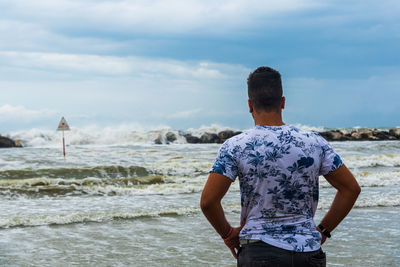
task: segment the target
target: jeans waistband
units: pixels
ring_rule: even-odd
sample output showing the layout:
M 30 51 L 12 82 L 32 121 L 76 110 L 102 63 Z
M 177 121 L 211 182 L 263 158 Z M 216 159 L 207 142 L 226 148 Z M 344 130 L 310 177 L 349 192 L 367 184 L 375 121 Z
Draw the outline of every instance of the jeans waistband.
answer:
M 262 242 L 262 241 L 254 239 L 240 239 L 239 241 L 240 245 L 245 245 L 253 243 Z

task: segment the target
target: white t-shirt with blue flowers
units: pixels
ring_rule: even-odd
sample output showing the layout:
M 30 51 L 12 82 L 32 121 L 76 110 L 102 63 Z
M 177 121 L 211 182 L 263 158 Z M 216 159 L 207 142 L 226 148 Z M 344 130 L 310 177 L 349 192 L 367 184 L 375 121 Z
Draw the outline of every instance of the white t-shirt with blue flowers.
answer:
M 239 236 L 242 239 L 251 239 L 260 240 L 271 245 L 291 251 L 314 251 L 320 248 L 321 235 L 317 230 L 313 219 L 318 203 L 319 189 L 318 179 L 320 175 L 325 175 L 337 169 L 343 164 L 340 158 L 326 140 L 316 133 L 304 131 L 292 126 L 258 126 L 229 139 L 222 145 L 211 171 L 224 175 L 233 181 L 239 176 L 241 199 L 241 222 L 245 219 L 246 223 Z

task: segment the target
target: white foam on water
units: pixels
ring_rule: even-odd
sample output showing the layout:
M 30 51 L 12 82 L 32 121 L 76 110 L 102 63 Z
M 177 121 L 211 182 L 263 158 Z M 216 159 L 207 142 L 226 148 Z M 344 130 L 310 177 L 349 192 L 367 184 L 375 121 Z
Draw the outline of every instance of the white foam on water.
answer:
M 205 133 L 218 133 L 225 130 L 242 131 L 244 129 L 234 129 L 230 127 L 214 124 L 207 126 L 202 126 L 196 129 L 192 128 L 184 130 L 175 130 L 168 126 L 160 126 L 152 128 L 146 128 L 136 125 L 124 125 L 105 127 L 90 126 L 81 128 L 71 127 L 71 131 L 65 132 L 66 145 L 117 145 L 140 144 L 154 144 L 154 140 L 158 139 L 165 144 L 169 142 L 166 139 L 166 134 L 169 132 L 175 133 L 177 140 L 172 143 L 181 144 L 186 144 L 186 138 L 182 135 L 189 134 L 198 137 Z M 30 130 L 13 132 L 5 134 L 15 140 L 20 140 L 24 146 L 33 147 L 52 147 L 59 146 L 62 139 L 62 133 L 57 131 L 38 129 L 32 129 Z M 307 131 L 315 131 L 319 132 L 328 130 L 321 126 L 314 127 L 306 125 L 294 124 L 294 126 Z
M 90 195 L 107 195 L 112 196 L 116 195 L 121 196 L 138 196 L 161 195 L 174 195 L 190 193 L 195 193 L 199 192 L 204 188 L 204 184 L 200 183 L 196 184 L 192 183 L 184 184 L 166 183 L 168 184 L 158 184 L 144 185 L 121 187 L 123 186 L 109 185 L 99 186 L 95 185 L 89 186 L 74 186 L 74 192 L 82 193 Z
M 232 127 L 223 126 L 216 124 L 211 124 L 213 125 L 205 126 L 204 125 L 197 129 L 193 128 L 190 128 L 185 131 L 195 136 L 199 137 L 203 134 L 207 132 L 208 133 L 214 133 L 216 134 L 222 131 L 228 130 L 237 131 L 241 131 L 243 130 L 236 129 L 230 128 Z
M 312 126 L 300 124 L 294 124 L 292 125 L 302 130 L 307 131 L 311 131 L 320 132 L 328 130 L 325 127 L 321 126 Z
M 400 167 L 400 154 L 376 154 L 374 155 L 363 155 L 347 156 L 343 158 L 343 160 L 346 164 L 348 166 L 352 168 L 378 167 L 380 166 L 389 167 Z
M 400 206 L 400 198 L 396 195 L 390 194 L 386 196 L 381 196 L 377 195 L 365 197 L 361 196 L 358 198 L 354 206 L 354 208 L 360 208 L 381 207 L 393 207 Z M 331 199 L 321 199 L 318 204 L 318 209 L 324 209 L 324 210 L 328 209 L 331 205 L 333 198 Z
M 0 180 L 0 195 L 5 196 L 20 196 L 33 194 L 37 196 L 50 195 L 106 195 L 113 196 L 117 195 L 124 196 L 168 195 L 191 193 L 199 192 L 203 189 L 205 181 L 205 177 L 198 179 L 190 179 L 186 177 L 172 177 L 150 176 L 148 177 L 140 177 L 113 179 L 101 178 L 68 179 L 52 178 L 12 179 L 6 179 Z
M 82 213 L 62 214 L 21 216 L 9 217 L 4 217 L 0 218 L 0 229 L 3 228 L 30 226 L 53 225 L 62 225 L 74 223 L 93 222 L 101 222 L 119 219 L 132 219 L 144 217 L 169 216 L 186 215 L 194 213 L 198 213 L 200 209 L 196 207 L 189 207 L 185 208 L 170 209 L 156 210 L 146 210 L 144 209 L 128 211 L 117 211 Z
M 400 185 L 400 170 L 375 171 L 361 171 L 357 170 L 352 172 L 361 187 L 382 187 L 387 186 Z M 324 178 L 320 178 L 320 186 L 323 188 L 328 188 L 332 187 Z
M 71 127 L 71 131 L 65 131 L 65 137 L 66 145 L 118 145 L 131 144 L 154 143 L 154 141 L 158 136 L 158 135 L 168 131 L 168 129 L 162 129 L 150 131 L 140 130 L 125 126 L 119 126 L 121 127 L 116 127 L 96 128 L 98 127 L 81 128 Z M 11 133 L 10 136 L 15 140 L 23 140 L 23 145 L 30 147 L 50 147 L 59 146 L 62 136 L 61 132 L 45 130 L 33 129 L 28 131 Z
M 227 130 L 231 128 L 214 124 L 209 126 L 203 126 L 197 129 L 191 128 L 184 131 L 174 130 L 167 126 L 160 126 L 152 129 L 148 129 L 135 125 L 122 125 L 111 127 L 99 128 L 101 127 L 92 126 L 81 128 L 71 127 L 71 130 L 65 132 L 66 145 L 116 145 L 139 144 L 154 144 L 155 139 L 160 139 L 163 143 L 167 143 L 166 137 L 166 133 L 170 132 L 174 133 L 177 139 L 174 143 L 181 144 L 187 143 L 183 134 L 189 134 L 200 137 L 204 132 L 217 133 L 223 130 Z M 37 129 L 33 129 L 25 131 L 19 131 L 6 134 L 15 140 L 22 140 L 23 146 L 34 147 L 50 147 L 59 146 L 62 136 L 61 132 Z
M 30 188 L 35 187 L 39 188 L 45 186 L 53 186 L 53 187 L 57 186 L 86 185 L 96 185 L 103 184 L 105 179 L 90 177 L 91 178 L 77 179 L 72 179 L 50 178 L 42 178 L 20 179 L 0 179 L 0 187 L 5 188 L 5 187 L 12 188 Z
M 185 187 L 177 184 L 156 184 L 140 188 L 123 188 L 111 186 L 100 189 L 108 192 L 116 192 L 121 195 L 128 194 L 128 196 L 116 197 L 107 195 L 93 198 L 89 196 L 72 196 L 56 199 L 45 197 L 38 199 L 33 199 L 25 197 L 11 199 L 3 209 L 6 210 L 16 205 L 20 208 L 5 215 L 0 218 L 0 228 L 47 225 L 56 224 L 66 224 L 88 222 L 102 222 L 117 219 L 133 219 L 148 216 L 172 216 L 187 215 L 201 212 L 198 202 L 203 183 L 189 185 Z M 372 189 L 362 193 L 356 203 L 355 208 L 400 206 L 400 199 L 395 189 L 383 192 L 379 189 Z M 241 213 L 240 200 L 237 184 L 231 186 L 229 193 L 223 201 L 225 211 L 231 213 Z M 323 189 L 323 194 L 320 198 L 318 209 L 325 210 L 329 208 L 333 199 L 333 191 Z M 162 192 L 169 196 L 147 197 L 155 192 Z M 197 190 L 196 194 L 182 195 L 182 193 L 194 193 L 190 190 Z M 93 190 L 98 193 L 99 189 L 87 187 L 87 190 Z M 131 194 L 136 198 L 131 198 Z M 141 195 L 146 197 L 138 197 Z

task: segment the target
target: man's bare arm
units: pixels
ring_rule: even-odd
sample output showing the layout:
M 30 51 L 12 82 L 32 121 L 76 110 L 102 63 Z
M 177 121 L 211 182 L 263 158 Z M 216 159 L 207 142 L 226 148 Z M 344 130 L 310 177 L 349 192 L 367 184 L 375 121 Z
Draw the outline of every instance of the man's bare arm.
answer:
M 333 187 L 337 189 L 337 192 L 330 208 L 328 212 L 320 223 L 329 231 L 334 230 L 338 225 L 346 216 L 352 208 L 357 198 L 361 191 L 361 189 L 352 173 L 348 169 L 344 164 L 336 170 L 324 176 L 326 179 Z M 323 235 L 323 241 L 325 241 L 325 237 Z
M 221 203 L 221 201 L 224 196 L 232 183 L 232 181 L 227 177 L 223 175 L 217 173 L 211 172 L 202 193 L 200 204 L 202 210 L 204 214 L 208 220 L 214 228 L 224 240 L 224 242 L 231 251 L 232 255 L 237 259 L 237 253 L 234 249 L 239 249 L 239 234 L 244 225 L 243 223 L 240 227 L 232 228 L 226 219 Z
M 232 182 L 231 180 L 223 175 L 217 173 L 211 172 L 206 183 L 202 193 L 200 204 L 203 213 L 214 228 L 218 233 L 222 236 L 226 235 L 230 230 L 230 226 L 228 222 L 225 217 L 221 202 L 222 199 L 228 190 Z

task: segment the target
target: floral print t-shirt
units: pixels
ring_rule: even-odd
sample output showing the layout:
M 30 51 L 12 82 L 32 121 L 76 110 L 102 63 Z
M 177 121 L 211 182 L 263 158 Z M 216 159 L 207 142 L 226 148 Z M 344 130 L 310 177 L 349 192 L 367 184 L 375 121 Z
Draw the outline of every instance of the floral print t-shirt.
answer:
M 283 249 L 294 251 L 314 251 L 320 248 L 321 235 L 317 230 L 313 219 L 318 203 L 319 189 L 318 179 L 320 175 L 325 175 L 337 169 L 343 164 L 340 158 L 326 140 L 316 133 L 306 132 L 295 127 L 286 125 L 280 126 L 258 126 L 229 139 L 222 145 L 211 171 L 225 176 L 233 181 L 239 176 L 241 199 L 241 221 L 245 220 L 245 225 L 238 238 L 258 240 Z

